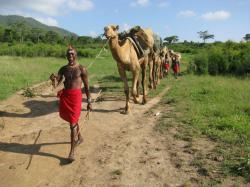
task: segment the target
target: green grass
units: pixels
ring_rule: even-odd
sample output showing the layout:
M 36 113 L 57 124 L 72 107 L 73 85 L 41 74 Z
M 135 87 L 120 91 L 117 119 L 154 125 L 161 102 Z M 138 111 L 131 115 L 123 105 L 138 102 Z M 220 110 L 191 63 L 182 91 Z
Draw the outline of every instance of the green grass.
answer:
M 17 91 L 21 89 L 25 89 L 30 86 L 44 81 L 48 80 L 51 73 L 57 73 L 60 67 L 67 63 L 67 59 L 60 58 L 42 57 L 35 57 L 31 58 L 25 57 L 17 57 L 1 56 L 0 59 L 1 68 L 0 71 L 0 90 L 1 88 L 0 96 L 0 100 L 6 99 L 11 95 Z M 110 55 L 107 55 L 97 59 L 91 58 L 78 58 L 79 63 L 87 67 L 88 67 L 90 63 L 94 62 L 88 69 L 90 84 L 91 86 L 98 83 L 103 87 L 103 91 L 113 91 L 123 93 L 123 84 L 120 78 L 118 73 L 116 64 Z M 127 73 L 129 78 L 131 73 Z M 131 86 L 131 80 L 130 83 Z
M 165 102 L 170 100 L 174 100 L 177 102 L 176 107 L 179 111 L 184 112 L 183 119 L 186 123 L 197 127 L 205 134 L 214 139 L 218 139 L 227 143 L 235 144 L 239 143 L 248 144 L 250 143 L 250 117 L 249 113 L 250 109 L 250 88 L 249 79 L 241 80 L 236 78 L 203 76 L 199 76 L 187 75 L 177 82 L 170 82 L 172 88 L 167 96 L 164 97 Z
M 0 63 L 2 67 L 0 70 L 1 77 L 0 78 L 0 89 L 2 90 L 0 93 L 0 100 L 6 99 L 12 94 L 21 89 L 25 89 L 30 86 L 44 81 L 48 80 L 50 73 L 57 73 L 59 68 L 67 63 L 66 58 L 37 57 L 30 58 L 26 57 L 18 57 L 0 56 Z M 110 55 L 111 54 L 104 54 L 99 58 L 79 58 L 78 62 L 86 67 L 88 71 L 89 77 L 90 86 L 93 86 L 95 84 L 99 84 L 104 92 L 114 92 L 119 95 L 123 95 L 123 83 L 121 80 L 118 72 L 116 63 Z M 132 84 L 131 77 L 131 72 L 127 72 L 127 75 L 129 82 L 130 89 Z M 158 89 L 152 93 L 158 94 L 161 89 Z M 163 83 L 159 86 L 162 87 Z
M 37 83 L 48 80 L 50 74 L 57 71 L 58 67 L 63 65 L 65 60 L 56 58 L 42 58 L 38 57 L 32 58 L 14 57 L 2 56 L 0 59 L 1 68 L 0 71 L 0 90 L 1 88 L 0 96 L 0 100 L 5 99 L 18 90 Z
M 218 153 L 225 158 L 222 167 L 225 173 L 230 173 L 234 175 L 239 175 L 243 176 L 248 180 L 250 180 L 250 103 L 250 78 L 238 79 L 233 77 L 211 76 L 204 76 L 186 75 L 177 80 L 168 81 L 168 84 L 171 88 L 169 92 L 162 98 L 162 104 L 168 104 L 174 108 L 173 113 L 180 114 L 178 117 L 173 114 L 166 114 L 175 118 L 175 122 L 181 125 L 184 130 L 180 136 L 188 137 L 205 135 L 211 139 L 220 143 L 221 147 Z M 168 125 L 168 123 L 164 123 L 164 118 L 167 119 L 164 115 L 155 129 L 159 128 L 164 129 L 164 124 Z

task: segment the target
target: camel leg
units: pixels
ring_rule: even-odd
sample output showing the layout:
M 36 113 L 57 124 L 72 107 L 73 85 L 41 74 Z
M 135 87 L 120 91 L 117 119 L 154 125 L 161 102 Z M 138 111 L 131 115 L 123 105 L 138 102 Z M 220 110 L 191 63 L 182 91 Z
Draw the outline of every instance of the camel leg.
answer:
M 161 60 L 160 67 L 160 79 L 164 78 L 163 77 L 163 60 Z
M 146 104 L 147 100 L 146 102 L 146 68 L 147 64 L 142 64 L 141 68 L 142 66 L 142 78 L 141 82 L 143 90 L 143 97 L 142 104 Z
M 140 81 L 138 79 L 137 83 L 137 87 L 136 85 L 137 89 L 136 87 L 137 91 L 136 97 L 138 98 L 140 95 L 139 89 L 139 85 Z
M 134 101 L 134 103 L 138 104 L 137 103 L 139 102 L 137 96 L 136 98 L 137 92 L 137 84 L 139 77 L 140 70 L 140 66 L 138 67 L 136 67 L 132 72 L 133 76 L 132 87 L 132 94 Z
M 153 61 L 151 57 L 149 60 L 148 66 L 149 64 L 149 87 L 151 90 L 154 86 L 153 81 Z
M 124 84 L 124 91 L 126 98 L 126 103 L 125 108 L 123 113 L 126 114 L 128 114 L 130 112 L 129 101 L 129 88 L 127 78 L 126 73 L 124 69 L 118 67 L 118 71 L 122 80 L 123 80 Z
M 153 88 L 156 89 L 157 81 L 156 83 L 157 77 L 157 61 L 156 57 L 154 57 L 153 66 Z
M 157 85 L 160 84 L 160 62 L 158 60 L 157 69 Z

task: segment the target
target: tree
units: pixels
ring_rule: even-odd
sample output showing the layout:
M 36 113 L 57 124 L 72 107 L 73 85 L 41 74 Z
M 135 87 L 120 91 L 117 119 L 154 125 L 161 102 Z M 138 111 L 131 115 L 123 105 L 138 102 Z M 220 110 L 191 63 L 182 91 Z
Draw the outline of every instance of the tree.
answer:
M 5 31 L 4 27 L 0 26 L 0 41 L 2 41 L 3 40 L 4 32 Z
M 204 42 L 208 39 L 214 39 L 214 35 L 213 34 L 209 34 L 208 31 L 199 31 L 198 33 L 200 38 L 203 39 L 203 43 L 206 43 Z
M 3 39 L 2 38 L 3 42 L 13 42 L 13 33 L 12 29 L 5 28 L 7 29 L 4 30 Z
M 42 29 L 36 28 L 32 28 L 30 34 L 30 39 L 35 43 L 39 43 L 43 35 L 43 33 Z
M 25 35 L 27 34 L 27 28 L 25 24 L 25 22 L 14 22 L 16 23 L 12 23 L 10 26 L 11 29 L 13 33 L 13 39 L 18 40 L 19 40 L 20 43 L 23 43 Z
M 58 33 L 54 31 L 48 31 L 45 35 L 45 42 L 52 44 L 54 44 L 58 43 L 58 42 L 60 39 L 60 37 Z
M 77 43 L 81 45 L 83 45 L 93 43 L 93 38 L 89 36 L 79 36 L 77 39 Z
M 245 37 L 243 37 L 245 41 L 250 41 L 250 34 L 246 34 Z
M 169 44 L 177 42 L 179 40 L 178 37 L 179 36 L 174 35 L 172 36 L 171 36 L 164 38 L 164 41 L 168 42 Z

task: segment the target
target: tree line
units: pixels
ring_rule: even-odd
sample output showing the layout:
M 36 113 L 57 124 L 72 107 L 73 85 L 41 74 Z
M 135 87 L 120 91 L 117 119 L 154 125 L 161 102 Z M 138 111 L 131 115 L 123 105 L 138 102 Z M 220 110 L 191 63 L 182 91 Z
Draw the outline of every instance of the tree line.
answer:
M 24 22 L 17 22 L 11 24 L 7 27 L 0 26 L 0 42 L 11 43 L 20 43 L 18 44 L 27 43 L 31 43 L 36 44 L 40 43 L 53 44 L 60 44 L 64 45 L 69 43 L 77 45 L 96 44 L 101 43 L 103 42 L 101 37 L 100 36 L 93 38 L 89 36 L 80 36 L 72 35 L 64 36 L 54 31 L 50 30 L 46 30 L 38 28 L 31 28 L 27 26 Z
M 207 30 L 205 31 L 201 31 L 197 32 L 199 37 L 200 38 L 201 38 L 204 44 L 205 44 L 208 39 L 214 39 L 215 35 L 214 34 L 210 34 Z M 165 36 L 164 41 L 168 44 L 170 44 L 178 42 L 179 40 L 178 36 L 174 35 L 166 37 Z M 250 34 L 246 34 L 243 38 L 243 40 L 248 41 L 246 42 L 250 41 Z M 186 40 L 183 42 L 187 42 Z
M 87 36 L 67 35 L 63 35 L 51 30 L 46 30 L 38 28 L 31 28 L 27 26 L 24 22 L 17 22 L 11 24 L 7 27 L 0 26 L 0 44 L 1 46 L 0 51 L 0 55 L 21 56 L 29 56 L 27 57 L 37 56 L 65 57 L 65 52 L 68 45 L 70 44 L 74 46 L 78 49 L 78 56 L 83 57 L 94 57 L 99 50 L 103 45 L 104 41 L 100 36 L 94 37 Z

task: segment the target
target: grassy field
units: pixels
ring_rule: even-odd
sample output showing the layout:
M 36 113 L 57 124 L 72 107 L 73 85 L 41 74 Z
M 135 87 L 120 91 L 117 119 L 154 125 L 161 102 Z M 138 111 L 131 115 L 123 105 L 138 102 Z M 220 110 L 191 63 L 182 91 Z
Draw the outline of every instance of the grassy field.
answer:
M 0 71 L 0 90 L 1 88 L 0 96 L 0 100 L 6 99 L 8 97 L 12 94 L 21 89 L 24 89 L 32 85 L 48 80 L 50 74 L 54 72 L 55 74 L 59 68 L 67 63 L 67 60 L 62 58 L 38 57 L 31 58 L 23 57 L 16 57 L 2 56 L 0 59 L 1 68 Z M 85 58 L 79 59 L 79 63 L 86 67 L 94 61 L 94 63 L 88 70 L 90 77 L 90 81 L 91 85 L 100 82 L 105 82 L 111 85 L 115 88 L 113 79 L 115 80 L 119 76 L 117 70 L 116 65 L 111 57 L 103 57 L 99 59 Z
M 63 59 L 53 58 L 42 58 L 38 57 L 34 58 L 12 57 L 4 56 L 0 58 L 0 62 L 1 66 L 0 73 L 0 90 L 1 88 L 0 96 L 0 100 L 5 99 L 18 90 L 22 89 L 34 84 L 42 82 L 48 80 L 49 75 L 57 70 L 59 66 L 63 65 L 64 61 Z
M 8 97 L 12 94 L 21 89 L 25 89 L 30 86 L 48 80 L 50 73 L 57 73 L 59 68 L 67 63 L 67 60 L 62 58 L 40 57 L 29 58 L 27 57 L 16 57 L 2 56 L 0 59 L 0 64 L 3 66 L 0 70 L 1 77 L 0 78 L 0 89 L 2 90 L 0 93 L 0 100 L 6 99 Z M 86 67 L 88 71 L 89 76 L 90 86 L 93 86 L 94 84 L 98 84 L 102 87 L 103 91 L 110 92 L 115 92 L 119 94 L 123 94 L 123 84 L 118 73 L 116 63 L 110 55 L 111 54 L 105 54 L 98 59 L 90 58 L 79 58 L 78 62 Z M 130 86 L 131 84 L 131 73 L 127 73 Z M 159 93 L 160 89 L 153 92 L 154 94 Z
M 215 154 L 223 158 L 223 161 L 220 168 L 223 174 L 239 175 L 244 177 L 250 182 L 250 93 L 250 78 L 240 79 L 229 77 L 216 76 L 218 77 L 204 76 L 186 75 L 177 79 L 170 77 L 168 82 L 164 81 L 163 84 L 170 86 L 170 90 L 167 95 L 164 96 L 161 102 L 162 107 L 163 106 L 167 105 L 174 109 L 170 114 L 165 106 L 166 112 L 162 111 L 163 115 L 156 126 L 155 129 L 163 133 L 167 133 L 168 128 L 174 124 L 178 124 L 182 130 L 179 133 L 179 138 L 190 141 L 194 137 L 206 136 L 213 141 L 219 142 L 219 147 L 215 150 Z M 170 124 L 168 120 L 170 118 L 174 119 L 173 123 Z

